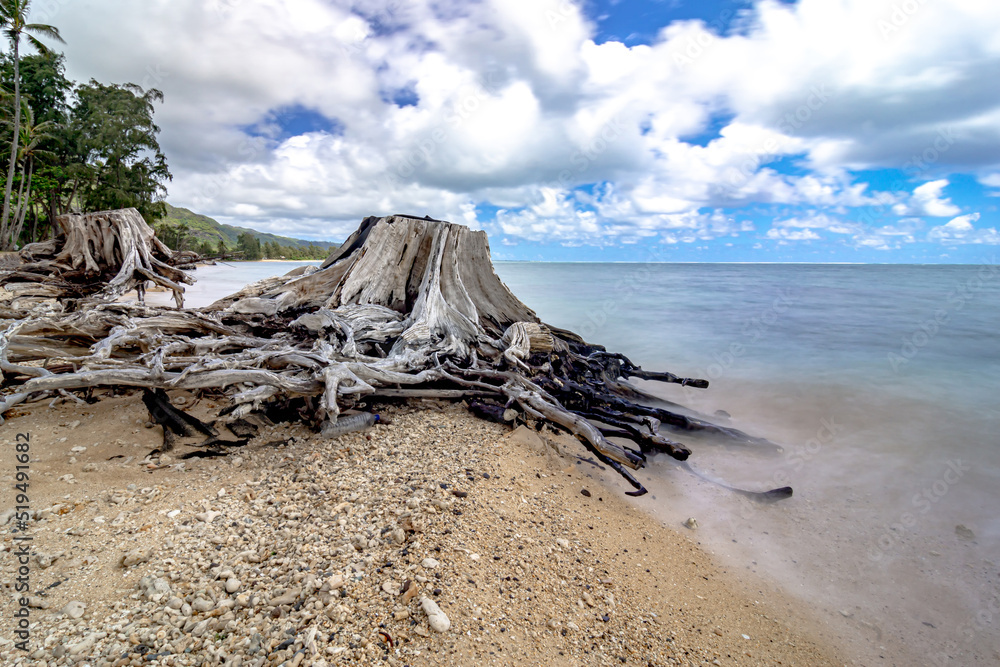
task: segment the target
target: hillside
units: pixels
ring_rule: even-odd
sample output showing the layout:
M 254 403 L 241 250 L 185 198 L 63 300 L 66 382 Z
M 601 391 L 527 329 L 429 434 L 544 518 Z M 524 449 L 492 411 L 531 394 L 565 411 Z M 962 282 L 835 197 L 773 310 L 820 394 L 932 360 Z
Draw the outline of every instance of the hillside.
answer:
M 217 245 L 219 240 L 223 239 L 228 247 L 232 248 L 236 246 L 239 235 L 245 232 L 249 232 L 257 238 L 262 244 L 274 242 L 281 246 L 297 248 L 306 248 L 311 245 L 325 249 L 340 247 L 338 243 L 323 241 L 312 241 L 285 237 L 241 227 L 222 224 L 207 216 L 195 213 L 185 208 L 174 207 L 167 203 L 167 215 L 156 222 L 157 226 L 165 223 L 171 225 L 186 223 L 189 228 L 189 236 L 193 237 L 199 241 L 208 240 L 213 246 Z

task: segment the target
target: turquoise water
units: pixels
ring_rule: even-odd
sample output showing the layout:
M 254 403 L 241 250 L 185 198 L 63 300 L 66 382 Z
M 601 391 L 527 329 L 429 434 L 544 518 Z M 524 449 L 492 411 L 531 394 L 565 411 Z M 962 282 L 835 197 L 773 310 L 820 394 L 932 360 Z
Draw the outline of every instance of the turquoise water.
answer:
M 782 455 L 764 456 L 681 435 L 693 448 L 692 464 L 719 479 L 755 490 L 791 483 L 795 497 L 766 508 L 684 474 L 666 460 L 654 461 L 642 478 L 653 494 L 636 502 L 673 526 L 693 515 L 700 520 L 698 538 L 731 564 L 757 572 L 810 602 L 825 630 L 864 664 L 998 664 L 1000 654 L 1000 266 L 668 264 L 560 264 L 498 263 L 497 270 L 508 286 L 546 322 L 576 331 L 648 368 L 711 380 L 707 391 L 643 383 L 645 389 L 710 415 L 721 409 L 732 415 L 731 424 L 784 446 Z
M 674 371 L 715 380 L 729 376 L 752 378 L 765 374 L 776 381 L 809 377 L 822 382 L 879 384 L 894 392 L 957 400 L 958 404 L 997 409 L 999 402 L 983 400 L 998 395 L 1000 379 L 1000 267 L 952 266 L 723 264 L 559 264 L 499 262 L 496 269 L 512 291 L 550 323 L 576 331 L 589 340 L 629 354 L 638 363 L 654 366 L 668 365 Z
M 652 492 L 635 503 L 674 527 L 691 515 L 700 521 L 696 538 L 731 566 L 756 572 L 769 582 L 804 599 L 819 628 L 865 665 L 998 664 L 1000 647 L 1000 266 L 673 264 L 576 264 L 499 262 L 495 269 L 511 290 L 547 323 L 574 331 L 649 368 L 711 380 L 707 391 L 641 382 L 643 388 L 709 416 L 724 409 L 732 425 L 780 444 L 785 451 L 771 456 L 688 436 L 678 436 L 695 450 L 690 462 L 705 474 L 745 488 L 762 489 L 791 484 L 795 497 L 774 505 L 760 505 L 682 472 L 667 459 L 655 459 L 639 476 Z M 292 270 L 298 263 L 244 263 L 198 269 L 199 284 L 188 293 L 188 306 L 204 305 L 259 278 Z

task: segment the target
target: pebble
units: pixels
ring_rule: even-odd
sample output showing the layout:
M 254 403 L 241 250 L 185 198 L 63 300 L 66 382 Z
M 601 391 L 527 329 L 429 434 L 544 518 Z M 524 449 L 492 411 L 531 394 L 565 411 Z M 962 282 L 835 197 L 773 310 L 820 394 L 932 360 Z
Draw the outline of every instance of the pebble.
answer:
M 270 604 L 272 607 L 276 607 L 284 605 L 290 605 L 296 602 L 300 593 L 300 589 L 294 589 L 288 591 L 283 594 L 271 599 Z
M 41 569 L 46 569 L 52 566 L 53 564 L 62 554 L 61 552 L 56 554 L 50 554 L 39 552 L 36 555 L 36 561 Z
M 137 586 L 142 592 L 144 598 L 154 602 L 158 602 L 164 598 L 169 599 L 171 589 L 168 581 L 164 578 L 160 577 L 145 576 L 140 579 Z
M 121 562 L 121 567 L 126 568 L 131 567 L 138 564 L 143 563 L 149 560 L 152 554 L 152 548 L 136 548 L 123 555 Z
M 451 626 L 451 622 L 448 617 L 433 600 L 424 597 L 420 599 L 420 604 L 422 609 L 428 617 L 429 626 L 436 632 L 446 632 Z
M 204 613 L 211 611 L 215 608 L 215 604 L 211 601 L 201 597 L 195 599 L 191 606 L 194 611 Z
M 418 595 L 419 587 L 413 582 L 408 581 L 404 585 L 404 589 L 400 601 L 403 604 L 408 604 L 412 599 Z
M 67 646 L 67 653 L 70 655 L 78 655 L 85 652 L 89 652 L 94 646 L 98 640 L 107 636 L 107 632 L 98 632 L 90 634 L 80 642 Z
M 66 604 L 60 611 L 60 613 L 72 619 L 78 619 L 82 617 L 85 611 L 86 606 L 81 601 L 73 600 Z
M 225 584 L 225 588 L 227 592 L 231 594 L 237 592 L 240 588 L 242 584 L 240 580 L 234 577 L 230 577 Z
M 684 526 L 692 530 L 698 529 L 698 522 L 694 517 L 690 517 L 683 522 Z
M 421 562 L 421 566 L 425 569 L 435 569 L 440 566 L 440 562 L 433 558 L 427 557 L 429 558 L 424 558 Z

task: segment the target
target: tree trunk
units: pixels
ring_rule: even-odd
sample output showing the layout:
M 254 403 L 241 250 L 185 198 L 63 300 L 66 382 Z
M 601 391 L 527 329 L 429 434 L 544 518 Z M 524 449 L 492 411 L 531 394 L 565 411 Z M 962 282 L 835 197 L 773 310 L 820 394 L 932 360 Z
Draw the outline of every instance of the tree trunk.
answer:
M 0 237 L 0 243 L 3 250 L 11 250 L 14 246 L 14 240 L 9 238 L 10 227 L 9 222 L 11 192 L 12 190 L 14 173 L 16 168 L 19 133 L 20 114 L 21 110 L 20 103 L 19 56 L 19 35 L 14 35 L 12 39 L 13 47 L 14 89 L 14 116 L 12 146 L 4 196 Z
M 33 159 L 29 157 L 26 164 L 26 169 L 22 171 L 22 182 L 19 188 L 18 199 L 18 206 L 15 212 L 13 223 L 12 241 L 16 245 L 22 231 L 30 200 L 30 196 L 33 167 Z
M 39 216 L 37 208 L 33 205 L 31 208 L 32 219 L 31 230 L 29 236 L 30 242 L 33 243 L 37 240 L 38 236 L 38 224 Z

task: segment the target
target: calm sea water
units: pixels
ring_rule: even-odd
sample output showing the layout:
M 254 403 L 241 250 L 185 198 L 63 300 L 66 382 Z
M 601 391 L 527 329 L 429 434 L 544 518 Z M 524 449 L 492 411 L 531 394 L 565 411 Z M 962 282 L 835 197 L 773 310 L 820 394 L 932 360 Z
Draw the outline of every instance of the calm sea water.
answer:
M 546 322 L 576 332 L 651 369 L 711 380 L 707 391 L 642 382 L 646 390 L 710 416 L 725 410 L 727 423 L 783 446 L 781 454 L 767 454 L 698 438 L 679 437 L 695 450 L 690 462 L 705 474 L 733 485 L 760 490 L 791 484 L 794 498 L 765 506 L 689 475 L 661 457 L 640 474 L 651 493 L 635 502 L 673 526 L 694 515 L 701 526 L 693 536 L 733 567 L 750 570 L 808 602 L 819 626 L 863 664 L 937 665 L 998 664 L 1000 654 L 1000 266 L 677 264 L 579 264 L 498 262 L 495 269 L 511 290 Z M 199 269 L 196 290 L 189 290 L 188 306 L 203 305 L 265 275 L 284 272 L 299 264 L 245 263 Z

